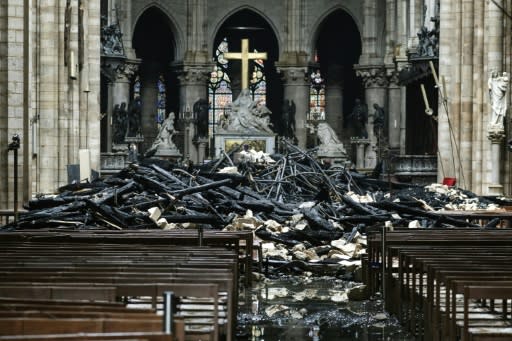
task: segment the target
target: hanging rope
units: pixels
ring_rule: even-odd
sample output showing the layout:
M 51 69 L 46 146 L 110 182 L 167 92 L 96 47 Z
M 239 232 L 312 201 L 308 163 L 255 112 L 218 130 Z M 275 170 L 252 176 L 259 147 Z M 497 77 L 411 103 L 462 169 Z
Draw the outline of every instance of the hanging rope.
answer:
M 449 115 L 448 105 L 448 101 L 442 90 L 442 86 L 440 85 L 439 80 L 432 61 L 429 61 L 430 68 L 435 81 L 438 92 L 442 102 L 443 106 L 447 119 L 450 135 L 450 144 L 452 152 L 452 159 L 454 172 L 456 168 L 455 163 L 455 157 L 456 157 L 460 166 L 460 172 L 462 187 L 466 187 L 464 172 L 462 165 L 462 161 L 460 156 L 460 152 L 455 136 L 452 124 Z M 453 154 L 453 151 L 455 151 L 456 155 Z

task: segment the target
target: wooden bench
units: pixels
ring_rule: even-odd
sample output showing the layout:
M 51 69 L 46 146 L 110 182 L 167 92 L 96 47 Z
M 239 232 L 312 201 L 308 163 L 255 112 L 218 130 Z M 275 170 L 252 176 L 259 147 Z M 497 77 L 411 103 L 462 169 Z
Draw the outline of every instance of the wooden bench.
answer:
M 386 309 L 397 314 L 403 323 L 407 323 L 411 332 L 418 335 L 423 334 L 427 340 L 443 340 L 454 335 L 449 331 L 460 315 L 460 305 L 454 304 L 457 296 L 452 296 L 453 292 L 458 293 L 462 288 L 452 286 L 460 275 L 472 272 L 475 282 L 479 276 L 489 276 L 489 280 L 498 279 L 506 283 L 505 279 L 510 279 L 512 268 L 508 263 L 512 255 L 512 231 L 507 229 L 491 230 L 457 228 L 452 230 L 428 229 L 387 232 L 383 241 L 381 233 L 369 235 L 368 258 L 364 260 L 365 280 L 372 292 L 385 288 Z M 418 313 L 424 316 L 420 319 L 415 319 Z M 455 314 L 455 319 L 450 319 L 451 314 Z
M 5 267 L 0 266 L 0 293 L 19 297 L 31 292 L 55 288 L 69 289 L 83 285 L 89 288 L 111 290 L 110 295 L 117 298 L 150 297 L 152 304 L 166 290 L 176 291 L 184 296 L 200 297 L 207 292 L 211 299 L 210 304 L 214 306 L 211 321 L 214 325 L 211 340 L 218 340 L 219 334 L 219 292 L 227 292 L 226 312 L 227 326 L 222 328 L 227 340 L 233 339 L 238 299 L 238 247 L 231 247 L 231 252 L 225 248 L 189 247 L 168 244 L 169 239 L 138 238 L 137 234 L 116 235 L 114 240 L 100 236 L 89 235 L 84 238 L 65 238 L 23 233 L 10 235 L 4 239 L 0 235 L 0 261 Z M 232 240 L 241 240 L 232 236 L 227 239 L 218 236 L 218 240 L 231 240 L 231 246 L 238 245 Z M 196 292 L 191 291 L 194 286 L 202 286 L 201 290 Z M 210 287 L 211 291 L 205 291 L 205 287 Z M 194 336 L 190 332 L 186 338 Z M 52 298 L 51 294 L 44 297 Z

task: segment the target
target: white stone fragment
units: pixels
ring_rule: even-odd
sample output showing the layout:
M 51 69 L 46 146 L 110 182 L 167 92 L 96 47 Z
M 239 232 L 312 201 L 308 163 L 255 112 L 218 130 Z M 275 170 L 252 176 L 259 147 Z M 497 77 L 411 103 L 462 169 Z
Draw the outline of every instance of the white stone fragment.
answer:
M 160 218 L 156 223 L 158 227 L 162 228 L 162 229 L 166 227 L 168 224 L 167 220 L 164 218 Z
M 421 225 L 418 220 L 412 220 L 414 221 L 410 221 L 408 225 L 409 228 L 421 228 Z
M 241 174 L 238 172 L 238 168 L 235 166 L 231 166 L 229 167 L 225 167 L 219 170 L 218 173 L 238 174 Z
M 295 225 L 295 229 L 300 230 L 304 230 L 304 228 L 305 228 L 309 225 L 305 224 L 300 223 L 302 224 L 297 224 Z
M 304 251 L 306 249 L 304 244 L 302 243 L 300 243 L 293 246 L 292 250 L 293 252 L 298 251 Z
M 153 222 L 157 223 L 157 222 L 161 215 L 161 211 L 159 207 L 152 207 L 148 209 L 149 217 Z
M 270 306 L 265 309 L 265 312 L 268 317 L 271 317 L 277 313 L 282 312 L 288 311 L 290 309 L 288 306 L 282 305 L 272 305 L 274 306 Z
M 338 303 L 342 303 L 350 301 L 346 292 L 338 292 L 330 296 L 331 301 Z
M 308 201 L 310 202 L 304 202 L 299 205 L 300 210 L 301 209 L 305 208 L 305 209 L 314 207 L 316 204 L 316 202 L 312 201 Z

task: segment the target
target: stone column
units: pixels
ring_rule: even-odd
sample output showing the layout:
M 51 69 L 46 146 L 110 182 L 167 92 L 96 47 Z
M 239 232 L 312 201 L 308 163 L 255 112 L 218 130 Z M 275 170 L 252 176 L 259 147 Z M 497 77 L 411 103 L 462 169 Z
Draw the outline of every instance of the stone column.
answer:
M 338 64 L 330 64 L 328 68 L 326 79 L 326 121 L 338 134 L 342 131 L 343 123 L 343 111 L 342 113 L 343 105 L 343 66 Z
M 208 99 L 207 88 L 207 84 L 210 70 L 212 69 L 211 65 L 192 65 L 182 64 L 175 66 L 180 86 L 180 113 L 191 111 L 195 102 L 200 99 Z M 199 154 L 193 143 L 194 135 L 193 133 L 186 136 L 184 143 L 184 149 L 189 151 L 190 160 L 195 163 L 200 162 L 199 158 Z
M 296 130 L 295 135 L 298 141 L 298 147 L 305 149 L 306 147 L 307 133 L 307 123 L 306 121 L 309 110 L 309 97 L 310 81 L 307 72 L 308 70 L 306 66 L 282 66 L 277 69 L 282 74 L 284 89 L 284 99 L 293 100 L 296 106 L 295 121 Z
M 206 157 L 206 146 L 207 146 L 209 141 L 208 139 L 204 137 L 200 137 L 195 141 L 198 147 L 198 162 L 202 164 Z
M 488 26 L 487 30 L 486 41 L 488 42 L 487 49 L 488 49 L 487 56 L 488 72 L 496 71 L 501 75 L 504 66 L 503 53 L 503 20 L 504 20 L 502 8 L 504 7 L 504 0 L 496 0 L 488 3 L 488 19 L 486 22 Z M 488 137 L 491 142 L 490 150 L 485 159 L 485 163 L 487 166 L 487 177 L 488 181 L 486 194 L 491 195 L 503 195 L 503 187 L 499 175 L 502 168 L 501 159 L 501 154 L 502 144 L 504 140 L 504 132 L 489 130 Z M 486 118 L 483 127 L 487 129 L 492 110 L 491 105 L 491 99 L 487 96 L 488 104 L 484 109 Z M 485 78 L 488 79 L 489 75 Z
M 400 138 L 401 116 L 401 105 L 402 101 L 401 94 L 401 89 L 398 83 L 398 73 L 392 68 L 387 68 L 388 80 L 388 104 L 386 112 L 387 112 L 388 141 L 390 152 L 393 152 L 397 154 L 400 152 Z
M 500 179 L 501 161 L 501 151 L 503 142 L 505 139 L 505 130 L 501 131 L 488 131 L 488 137 L 491 142 L 491 165 L 495 165 L 491 169 L 489 183 L 487 190 L 487 195 L 503 195 L 503 186 Z
M 109 104 L 107 114 L 108 125 L 107 130 L 107 151 L 112 153 L 112 135 L 113 107 L 118 104 L 126 103 L 126 111 L 130 103 L 130 84 L 131 80 L 138 70 L 139 65 L 139 61 L 131 61 L 121 62 L 118 64 L 110 63 L 109 57 L 106 57 L 103 66 L 104 71 L 108 69 L 108 74 L 110 75 L 108 92 Z
M 374 114 L 375 109 L 372 107 L 375 103 L 382 107 L 387 108 L 387 85 L 388 83 L 385 68 L 380 65 L 366 65 L 364 66 L 358 65 L 353 68 L 355 68 L 357 76 L 362 78 L 365 89 L 365 100 L 368 107 L 368 122 L 367 126 L 368 136 L 370 143 L 367 148 L 365 159 L 367 168 L 372 168 L 376 166 L 377 161 L 376 156 L 377 150 L 377 136 L 375 135 L 373 126 Z

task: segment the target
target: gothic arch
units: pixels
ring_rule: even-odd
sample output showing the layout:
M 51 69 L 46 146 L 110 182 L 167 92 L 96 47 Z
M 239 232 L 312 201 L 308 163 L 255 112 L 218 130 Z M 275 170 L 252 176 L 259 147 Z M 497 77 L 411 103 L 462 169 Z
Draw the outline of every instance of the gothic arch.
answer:
M 272 32 L 276 39 L 278 52 L 276 58 L 277 61 L 279 58 L 279 52 L 282 51 L 282 42 L 279 33 L 279 31 L 272 20 L 265 13 L 258 9 L 252 6 L 247 5 L 243 5 L 232 9 L 228 12 L 224 14 L 224 16 L 218 20 L 214 28 L 211 32 L 208 41 L 209 50 L 210 58 L 212 57 L 216 47 L 215 44 L 215 39 L 219 33 L 220 30 L 227 20 L 235 15 L 239 12 L 246 10 L 253 12 L 262 18 L 269 26 Z
M 317 19 L 312 25 L 311 34 L 309 41 L 309 54 L 312 59 L 314 58 L 316 45 L 318 41 L 320 33 L 321 33 L 323 24 L 325 23 L 329 16 L 338 11 L 342 11 L 351 17 L 359 33 L 359 35 L 361 46 L 363 46 L 362 42 L 362 38 L 363 26 L 362 19 L 355 15 L 351 10 L 346 7 L 338 5 L 331 8 L 327 10 L 321 15 Z
M 185 50 L 184 43 L 184 34 L 180 27 L 176 23 L 178 22 L 171 13 L 158 2 L 154 1 L 148 4 L 140 10 L 140 12 L 136 15 L 131 28 L 132 36 L 132 42 L 136 31 L 136 28 L 141 18 L 148 10 L 155 9 L 161 12 L 166 19 L 166 23 L 168 26 L 174 38 L 172 48 L 174 52 L 173 56 L 170 58 L 174 60 L 180 59 L 179 56 L 182 56 Z

